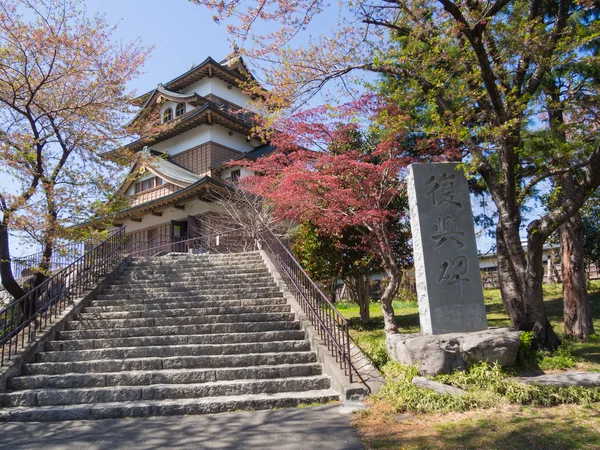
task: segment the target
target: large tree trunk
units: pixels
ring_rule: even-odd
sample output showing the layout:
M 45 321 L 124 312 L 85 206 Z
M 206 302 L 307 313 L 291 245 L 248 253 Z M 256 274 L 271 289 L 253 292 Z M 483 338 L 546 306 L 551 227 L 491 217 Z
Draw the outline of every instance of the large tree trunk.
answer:
M 584 231 L 581 215 L 577 213 L 560 227 L 561 259 L 563 286 L 564 318 L 565 336 L 584 340 L 594 333 L 594 329 L 590 304 L 587 292 L 586 274 L 583 243 Z
M 14 278 L 12 271 L 10 254 L 8 224 L 8 220 L 5 216 L 0 224 L 0 276 L 2 280 L 2 284 L 8 293 L 13 296 L 13 298 L 18 299 L 22 297 L 26 294 L 25 290 L 18 284 Z
M 503 226 L 500 222 L 497 227 L 497 246 L 500 287 L 504 304 L 511 320 L 512 325 L 519 330 L 534 332 L 536 346 L 550 350 L 554 350 L 561 344 L 547 318 L 543 300 L 543 280 L 544 270 L 542 257 L 544 240 L 532 228 L 529 232 L 528 247 L 526 254 L 519 238 L 518 227 Z

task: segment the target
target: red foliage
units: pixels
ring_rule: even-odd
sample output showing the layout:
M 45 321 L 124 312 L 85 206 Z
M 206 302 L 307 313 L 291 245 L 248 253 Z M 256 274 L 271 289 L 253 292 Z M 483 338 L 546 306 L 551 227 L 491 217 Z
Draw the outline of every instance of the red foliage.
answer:
M 361 226 L 369 230 L 385 225 L 392 216 L 405 213 L 390 209 L 391 202 L 399 195 L 403 185 L 402 178 L 405 167 L 416 159 L 404 146 L 406 135 L 401 114 L 394 108 L 380 103 L 377 97 L 371 95 L 362 97 L 357 101 L 334 108 L 324 106 L 299 113 L 276 124 L 279 131 L 271 142 L 279 150 L 273 155 L 247 165 L 258 175 L 246 178 L 244 182 L 246 189 L 271 201 L 279 218 L 301 221 L 309 221 L 328 234 L 340 233 L 344 228 Z M 377 128 L 378 141 L 367 151 L 356 142 L 356 135 L 374 124 Z

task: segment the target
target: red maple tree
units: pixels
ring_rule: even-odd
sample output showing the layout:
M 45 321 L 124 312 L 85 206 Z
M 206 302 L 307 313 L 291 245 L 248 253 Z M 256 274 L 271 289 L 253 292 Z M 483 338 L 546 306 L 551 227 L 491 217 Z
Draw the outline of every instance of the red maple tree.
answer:
M 410 138 L 402 125 L 401 112 L 389 105 L 382 104 L 376 96 L 369 95 L 336 108 L 323 106 L 296 114 L 275 124 L 278 130 L 271 142 L 279 150 L 271 156 L 247 165 L 256 175 L 244 178 L 245 189 L 266 199 L 272 204 L 276 216 L 281 219 L 310 222 L 318 227 L 320 232 L 332 235 L 340 234 L 350 228 L 358 229 L 363 235 L 362 247 L 378 258 L 389 279 L 381 300 L 386 333 L 397 333 L 392 302 L 400 285 L 402 273 L 394 248 L 395 233 L 392 222 L 406 220 L 407 212 L 403 205 L 405 168 L 411 163 L 422 158 L 422 152 L 417 151 L 418 143 Z

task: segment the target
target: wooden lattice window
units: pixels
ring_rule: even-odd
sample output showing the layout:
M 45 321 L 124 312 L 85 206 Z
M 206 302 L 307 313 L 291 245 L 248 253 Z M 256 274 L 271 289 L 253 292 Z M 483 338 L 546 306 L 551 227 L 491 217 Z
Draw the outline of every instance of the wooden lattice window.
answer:
M 183 115 L 185 112 L 185 104 L 183 103 L 178 103 L 176 107 L 175 116 L 177 117 Z

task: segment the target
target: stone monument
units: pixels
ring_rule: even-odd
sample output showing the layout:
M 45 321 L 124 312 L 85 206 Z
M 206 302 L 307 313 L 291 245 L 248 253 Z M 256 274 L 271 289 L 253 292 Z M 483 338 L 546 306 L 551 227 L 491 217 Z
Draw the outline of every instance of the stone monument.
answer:
M 386 345 L 389 356 L 402 364 L 411 365 L 417 364 L 422 375 L 433 375 L 464 369 L 478 360 L 512 366 L 518 353 L 520 332 L 506 328 L 488 330 L 468 186 L 465 176 L 456 163 L 439 163 L 435 164 L 412 164 L 408 169 L 408 189 L 421 334 L 387 334 Z
M 408 169 L 408 189 L 416 281 L 421 330 L 425 334 L 438 334 L 487 330 L 485 309 L 468 184 L 462 170 L 457 170 L 458 163 L 437 163 L 433 164 L 412 164 Z

